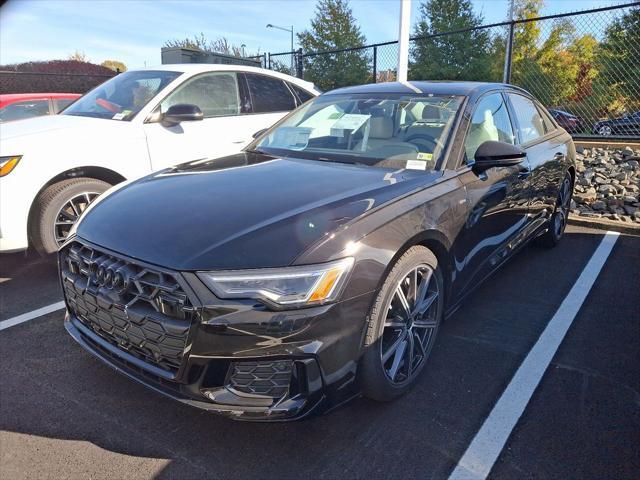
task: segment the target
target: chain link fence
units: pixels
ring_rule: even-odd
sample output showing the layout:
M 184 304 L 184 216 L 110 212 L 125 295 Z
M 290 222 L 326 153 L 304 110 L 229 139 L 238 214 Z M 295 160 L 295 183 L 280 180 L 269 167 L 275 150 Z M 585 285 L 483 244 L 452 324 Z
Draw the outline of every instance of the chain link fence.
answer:
M 499 23 L 410 39 L 410 59 L 408 76 L 410 80 L 468 80 L 512 83 L 528 90 L 550 109 L 559 124 L 576 136 L 640 136 L 640 24 L 640 2 L 571 13 Z M 284 52 L 265 56 L 265 67 L 289 73 L 294 71 L 297 76 L 313 82 L 323 90 L 368 83 L 395 81 L 397 74 L 398 42 L 387 42 L 359 47 L 323 52 Z

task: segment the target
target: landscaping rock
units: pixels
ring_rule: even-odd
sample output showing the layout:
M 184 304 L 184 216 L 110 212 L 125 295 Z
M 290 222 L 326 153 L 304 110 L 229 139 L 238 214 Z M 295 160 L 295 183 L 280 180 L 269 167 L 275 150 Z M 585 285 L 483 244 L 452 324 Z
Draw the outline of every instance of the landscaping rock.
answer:
M 578 155 L 576 165 L 577 177 L 575 183 L 573 199 L 570 209 L 573 213 L 582 217 L 593 218 L 603 218 L 620 222 L 640 224 L 640 200 L 638 196 L 640 189 L 640 151 L 628 146 L 620 149 L 584 148 L 577 149 Z

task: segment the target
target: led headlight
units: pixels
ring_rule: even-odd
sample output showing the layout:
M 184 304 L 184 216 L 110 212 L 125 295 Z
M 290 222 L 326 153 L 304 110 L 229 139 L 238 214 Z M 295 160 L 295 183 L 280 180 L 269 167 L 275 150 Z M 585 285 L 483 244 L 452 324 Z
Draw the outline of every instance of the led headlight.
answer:
M 9 174 L 16 166 L 19 162 L 22 156 L 18 155 L 19 156 L 6 156 L 0 157 L 0 177 L 3 177 Z
M 212 272 L 199 272 L 198 276 L 218 297 L 227 299 L 234 298 L 254 298 L 280 308 L 289 308 L 316 305 L 334 301 L 338 298 L 345 283 L 349 272 L 354 262 L 353 258 L 346 258 L 325 264 L 272 269 L 243 270 Z

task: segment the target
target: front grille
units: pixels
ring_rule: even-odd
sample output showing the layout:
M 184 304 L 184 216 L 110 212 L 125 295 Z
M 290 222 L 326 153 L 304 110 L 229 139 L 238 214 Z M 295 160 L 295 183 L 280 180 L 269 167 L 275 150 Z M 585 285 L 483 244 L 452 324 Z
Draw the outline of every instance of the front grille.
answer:
M 193 306 L 174 273 L 160 271 L 74 241 L 60 252 L 60 264 L 64 293 L 70 309 L 79 321 L 109 343 L 146 363 L 159 368 L 175 376 L 180 368 L 194 311 Z
M 241 362 L 233 363 L 231 369 L 228 385 L 237 391 L 249 394 L 268 396 L 274 398 L 280 398 L 287 394 L 291 383 L 293 364 L 292 360 L 277 360 L 273 361 Z

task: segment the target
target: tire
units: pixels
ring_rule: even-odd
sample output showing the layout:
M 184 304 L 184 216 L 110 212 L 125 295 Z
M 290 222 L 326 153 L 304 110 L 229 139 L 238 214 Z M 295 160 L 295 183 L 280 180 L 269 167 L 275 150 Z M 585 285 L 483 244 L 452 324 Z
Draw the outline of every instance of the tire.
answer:
M 100 180 L 89 178 L 73 178 L 50 185 L 36 198 L 29 224 L 29 237 L 32 245 L 38 253 L 44 256 L 56 252 L 59 246 L 67 235 L 68 231 L 88 204 L 112 185 Z
M 443 278 L 437 258 L 429 249 L 421 246 L 414 246 L 405 252 L 397 261 L 388 274 L 377 296 L 374 304 L 367 318 L 368 322 L 363 354 L 360 365 L 359 378 L 363 395 L 377 401 L 390 401 L 405 393 L 412 387 L 427 361 L 442 319 L 444 300 Z M 407 300 L 408 310 L 402 308 L 402 301 L 396 289 L 401 290 Z M 412 291 L 425 301 L 416 302 Z M 424 312 L 421 316 L 419 311 L 421 306 Z M 411 312 L 412 317 L 403 312 Z M 416 284 L 418 288 L 411 287 Z M 426 280 L 426 286 L 422 283 Z
M 573 181 L 571 176 L 568 172 L 564 178 L 560 188 L 556 202 L 555 210 L 549 221 L 549 228 L 545 233 L 536 239 L 536 243 L 541 246 L 547 248 L 552 248 L 556 246 L 562 238 L 566 226 L 570 208 L 571 199 L 573 191 Z

